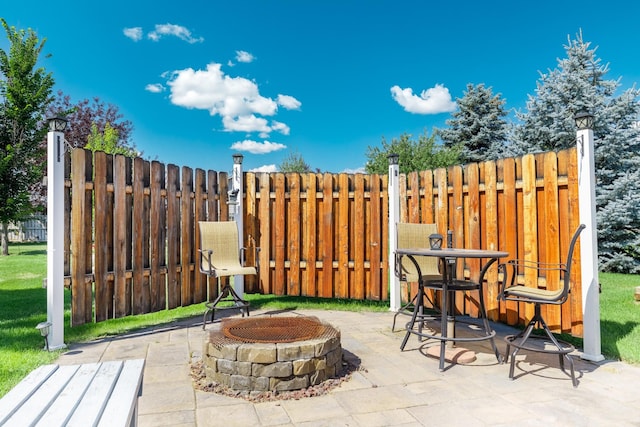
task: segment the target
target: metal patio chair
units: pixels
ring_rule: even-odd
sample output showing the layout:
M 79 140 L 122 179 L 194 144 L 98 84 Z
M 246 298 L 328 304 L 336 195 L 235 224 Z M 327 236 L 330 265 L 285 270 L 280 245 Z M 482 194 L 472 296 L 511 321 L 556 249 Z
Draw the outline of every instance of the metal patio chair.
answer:
M 436 224 L 397 223 L 397 248 L 416 248 L 429 246 L 429 236 L 438 232 Z M 414 282 L 420 282 L 417 269 L 413 262 L 407 257 L 396 257 L 395 265 L 396 273 L 401 282 L 406 282 L 408 290 L 408 302 L 395 313 L 393 320 L 392 331 L 395 331 L 395 327 L 397 316 L 401 314 L 411 316 L 413 312 L 419 292 L 411 298 L 411 292 L 409 288 L 409 283 Z M 424 257 L 414 257 L 422 274 L 422 284 L 427 284 L 432 281 L 442 282 L 442 276 L 439 270 L 438 259 L 433 257 L 422 256 Z M 425 296 L 434 308 L 435 304 L 426 296 Z
M 216 310 L 239 309 L 244 317 L 245 313 L 249 317 L 249 302 L 241 298 L 228 282 L 221 289 L 220 278 L 238 275 L 257 275 L 259 270 L 258 257 L 259 248 L 256 248 L 255 258 L 256 266 L 245 266 L 245 254 L 246 248 L 239 248 L 238 231 L 237 223 L 233 221 L 221 221 L 217 222 L 199 221 L 200 237 L 200 272 L 217 279 L 218 287 L 218 295 L 215 300 L 205 303 L 206 309 L 203 318 L 203 329 L 205 328 L 208 314 L 211 313 L 211 321 L 213 322 Z M 222 305 L 219 304 L 232 302 L 232 306 Z
M 577 387 L 573 361 L 568 354 L 575 350 L 574 345 L 558 339 L 554 336 L 541 314 L 541 307 L 546 304 L 555 305 L 561 305 L 567 300 L 570 292 L 570 279 L 573 254 L 577 240 L 585 225 L 581 224 L 575 232 L 570 242 L 565 262 L 557 263 L 548 263 L 520 260 L 510 260 L 499 266 L 504 278 L 503 284 L 498 297 L 499 300 L 533 304 L 535 308 L 534 315 L 523 331 L 514 335 L 509 335 L 504 338 L 507 344 L 505 362 L 511 357 L 509 376 L 513 380 L 514 374 L 515 358 L 520 349 L 542 353 L 559 354 L 560 368 L 565 371 L 564 360 L 568 362 L 573 386 Z M 523 277 L 528 269 L 536 269 L 537 275 L 548 277 L 558 274 L 562 285 L 557 289 L 543 289 L 518 283 L 518 278 Z M 545 334 L 539 335 L 532 334 L 537 325 Z M 512 345 L 515 349 L 510 353 Z

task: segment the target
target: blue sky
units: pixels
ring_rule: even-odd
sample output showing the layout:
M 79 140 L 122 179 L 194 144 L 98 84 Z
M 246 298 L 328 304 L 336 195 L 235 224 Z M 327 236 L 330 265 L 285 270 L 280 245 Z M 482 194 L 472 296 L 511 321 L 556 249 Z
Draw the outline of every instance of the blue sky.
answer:
M 45 52 L 53 55 L 40 63 L 54 74 L 56 86 L 75 101 L 96 98 L 116 106 L 134 126 L 133 141 L 146 158 L 193 168 L 231 170 L 233 153 L 244 154 L 243 170 L 274 170 L 291 152 L 298 152 L 312 168 L 332 172 L 354 172 L 364 167 L 367 148 L 407 133 L 416 137 L 444 125 L 469 83 L 484 84 L 503 96 L 508 110 L 524 108 L 528 95 L 534 94 L 539 74 L 557 66 L 557 59 L 565 57 L 564 45 L 579 32 L 597 49 L 597 56 L 610 65 L 609 79 L 620 79 L 623 90 L 640 81 L 640 60 L 638 56 L 640 3 L 615 0 L 570 2 L 540 0 L 536 2 L 490 1 L 295 1 L 250 0 L 177 2 L 164 0 L 91 2 L 74 0 L 52 2 L 3 0 L 0 16 L 19 29 L 33 28 L 41 38 L 47 37 Z M 3 31 L 0 48 L 8 47 Z

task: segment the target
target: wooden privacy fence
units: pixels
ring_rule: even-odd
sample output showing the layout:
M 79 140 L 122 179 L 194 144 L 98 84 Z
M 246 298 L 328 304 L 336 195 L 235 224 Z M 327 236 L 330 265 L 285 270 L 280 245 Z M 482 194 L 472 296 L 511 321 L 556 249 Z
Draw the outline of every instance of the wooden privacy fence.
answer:
M 65 247 L 69 249 L 65 263 L 66 282 L 72 289 L 72 325 L 198 303 L 215 296 L 216 285 L 199 272 L 197 220 L 227 219 L 227 174 L 134 159 L 75 149 L 71 154 L 66 208 Z M 389 288 L 388 247 L 389 236 L 387 175 L 311 173 L 297 174 L 245 172 L 244 177 L 244 240 L 247 247 L 260 246 L 260 277 L 245 277 L 245 292 L 387 301 Z M 577 166 L 575 148 L 557 153 L 553 152 L 400 175 L 401 221 L 436 223 L 441 231 L 453 230 L 455 246 L 506 250 L 510 256 L 551 262 L 562 260 L 571 234 L 578 224 Z M 582 335 L 582 321 L 578 255 L 570 301 L 557 310 L 549 309 L 545 316 L 553 329 Z M 533 315 L 527 307 L 497 302 L 497 268 L 488 273 L 487 300 L 490 317 L 512 324 L 521 323 Z M 559 285 L 556 277 L 521 277 L 528 285 L 552 288 Z M 477 315 L 476 296 L 469 295 L 456 301 L 459 311 Z M 471 278 L 479 277 L 479 260 L 459 265 L 459 273 Z

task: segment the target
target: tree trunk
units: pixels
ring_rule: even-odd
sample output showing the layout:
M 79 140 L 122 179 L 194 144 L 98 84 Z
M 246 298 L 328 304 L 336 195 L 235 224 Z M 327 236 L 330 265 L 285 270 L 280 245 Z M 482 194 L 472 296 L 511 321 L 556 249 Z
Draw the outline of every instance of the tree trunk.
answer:
M 9 255 L 8 238 L 8 223 L 2 223 L 2 230 L 0 234 L 0 238 L 2 250 L 2 255 L 7 256 L 5 255 Z

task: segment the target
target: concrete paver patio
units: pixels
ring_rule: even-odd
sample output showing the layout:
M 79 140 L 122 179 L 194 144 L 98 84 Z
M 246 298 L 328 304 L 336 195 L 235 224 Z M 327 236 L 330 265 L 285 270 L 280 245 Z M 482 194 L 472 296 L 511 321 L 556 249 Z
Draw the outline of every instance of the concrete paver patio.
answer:
M 444 372 L 438 371 L 438 361 L 426 355 L 426 348 L 437 343 L 419 342 L 416 336 L 411 336 L 404 352 L 399 350 L 404 330 L 391 331 L 393 312 L 355 312 L 302 310 L 285 313 L 289 315 L 312 315 L 330 323 L 341 331 L 342 347 L 346 356 L 359 362 L 359 369 L 351 374 L 351 378 L 325 395 L 302 399 L 254 403 L 241 399 L 195 390 L 190 375 L 190 362 L 200 358 L 206 333 L 199 317 L 135 333 L 74 345 L 57 360 L 61 365 L 134 358 L 146 358 L 142 394 L 139 401 L 139 426 L 396 426 L 444 425 L 449 426 L 504 426 L 518 424 L 532 426 L 640 426 L 640 368 L 617 361 L 590 362 L 574 357 L 579 384 L 576 389 L 572 386 L 570 377 L 559 369 L 558 357 L 522 351 L 518 356 L 514 381 L 508 378 L 508 365 L 498 363 L 487 340 L 467 347 L 477 352 L 477 359 L 468 365 L 448 365 Z M 498 333 L 497 344 L 502 352 L 505 346 L 501 338 L 514 330 L 501 324 L 492 324 Z M 268 316 L 276 314 L 255 309 L 250 316 Z

